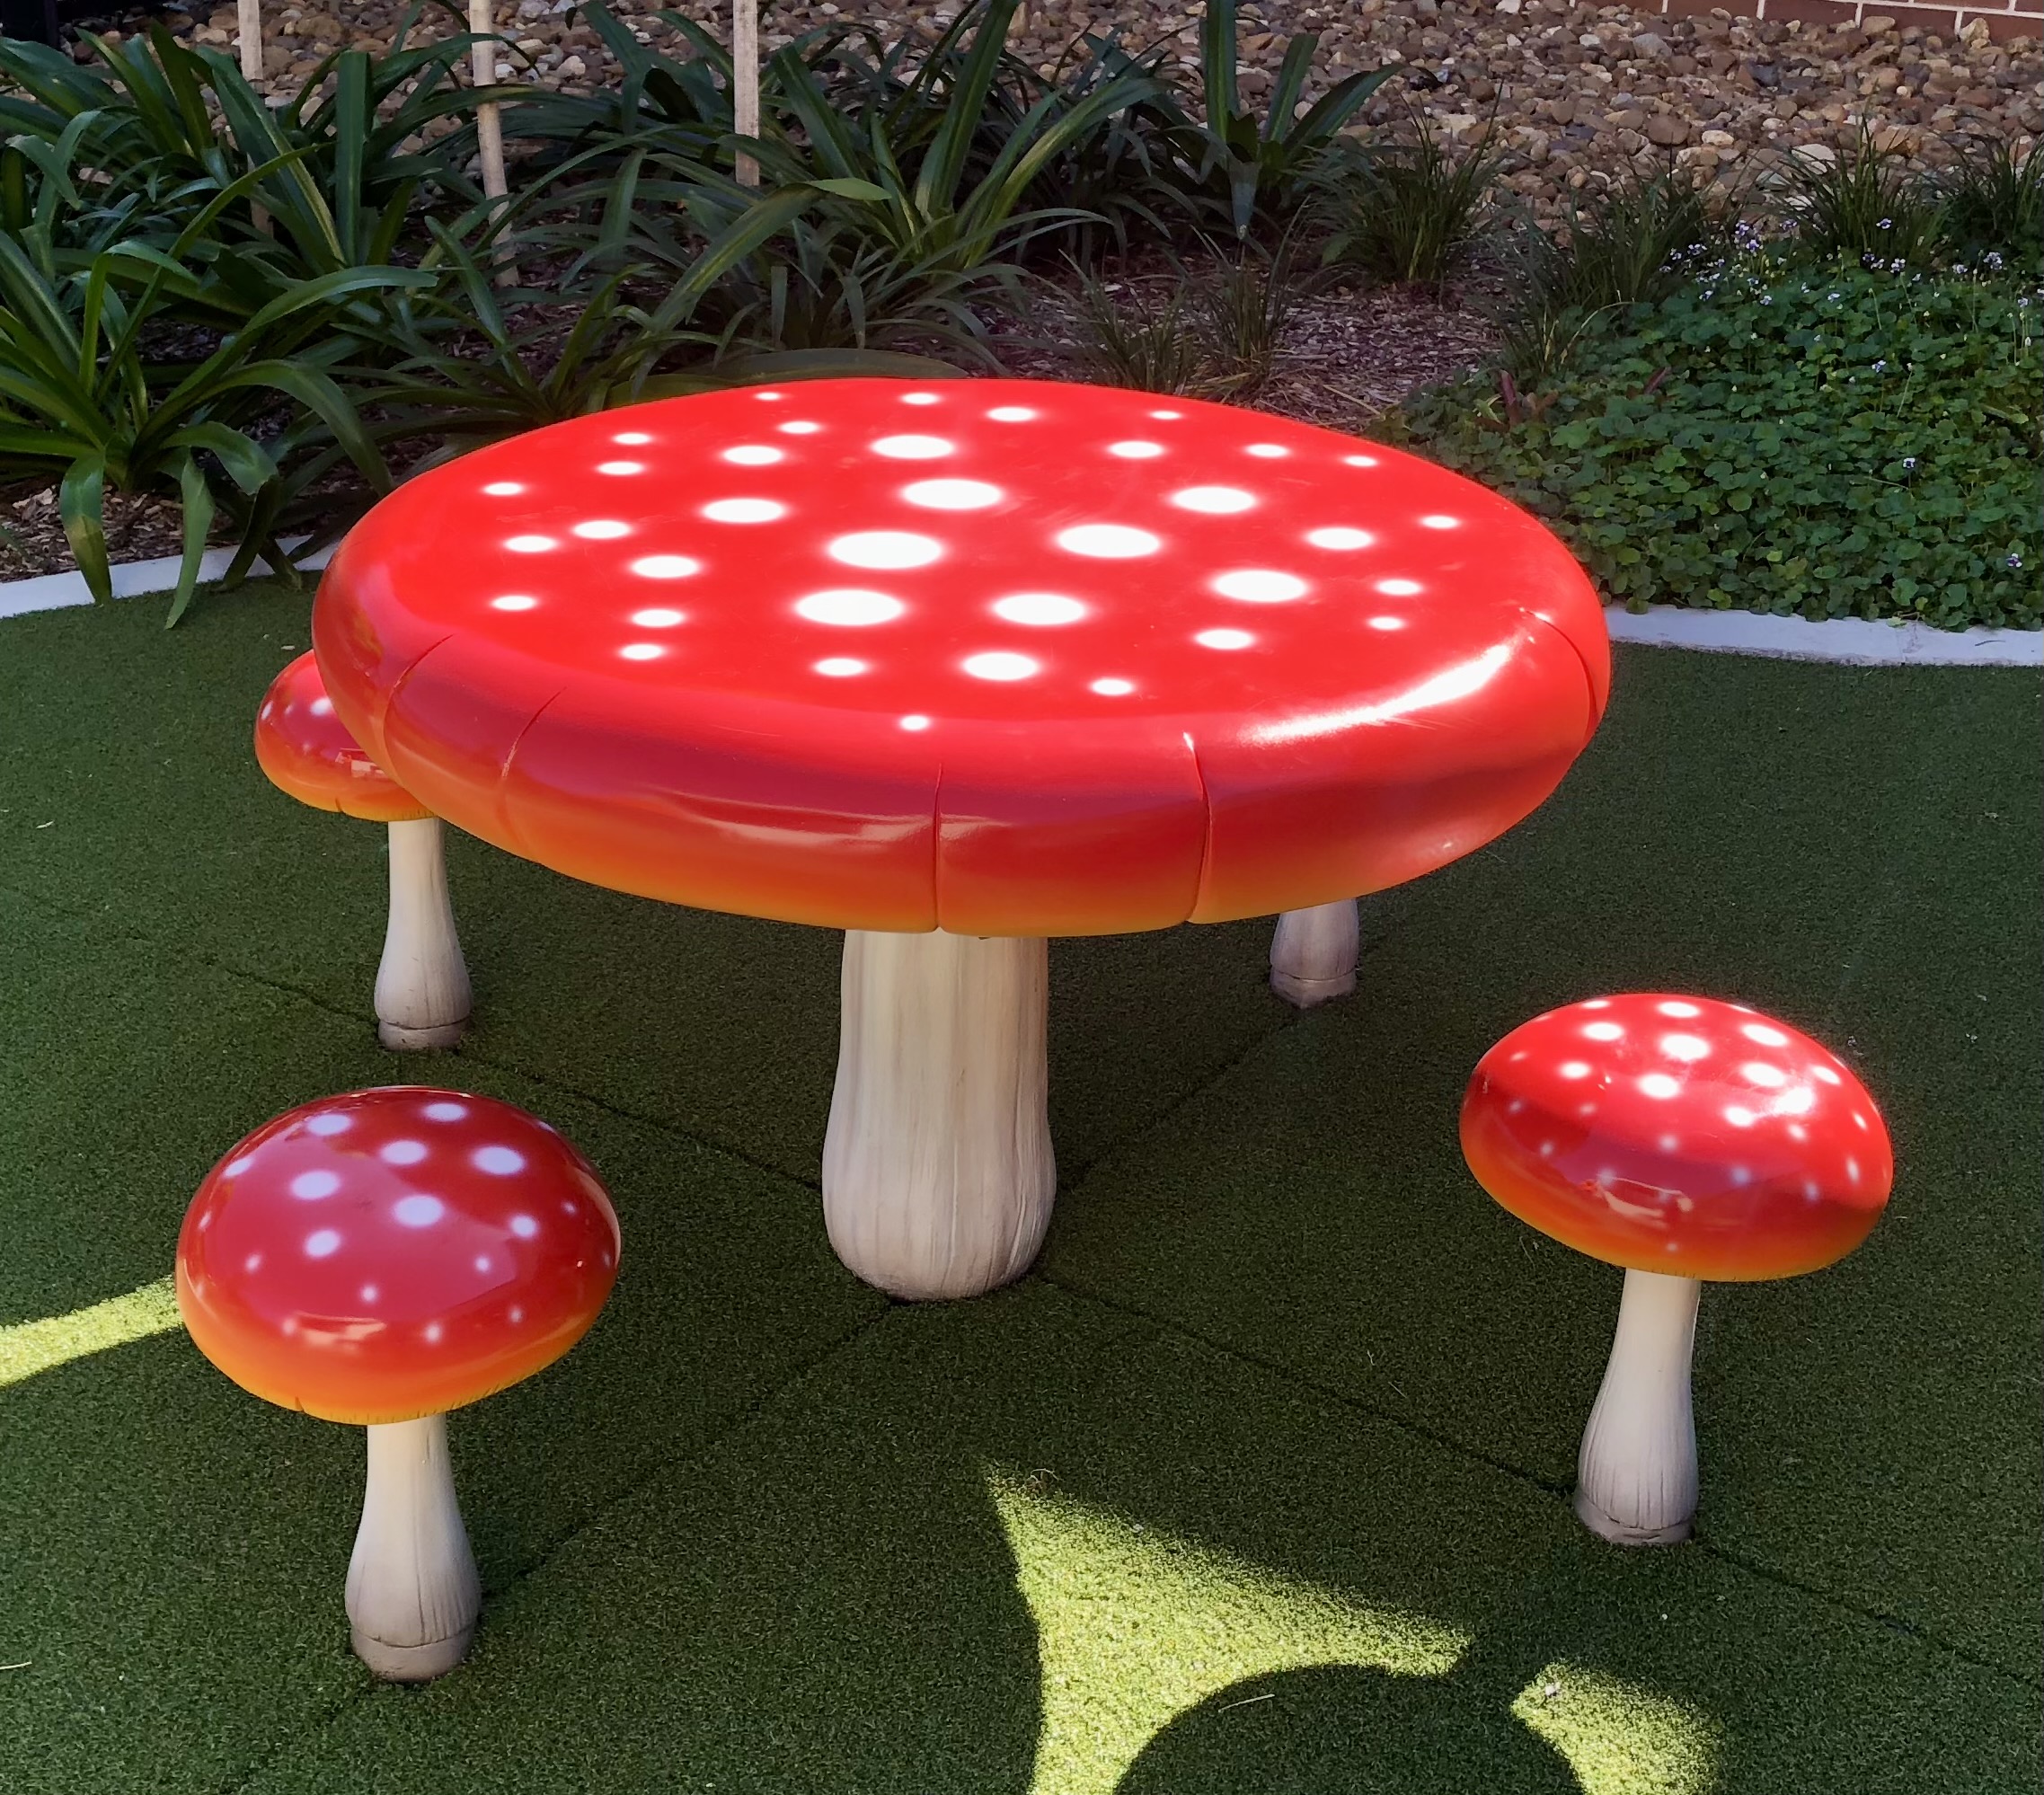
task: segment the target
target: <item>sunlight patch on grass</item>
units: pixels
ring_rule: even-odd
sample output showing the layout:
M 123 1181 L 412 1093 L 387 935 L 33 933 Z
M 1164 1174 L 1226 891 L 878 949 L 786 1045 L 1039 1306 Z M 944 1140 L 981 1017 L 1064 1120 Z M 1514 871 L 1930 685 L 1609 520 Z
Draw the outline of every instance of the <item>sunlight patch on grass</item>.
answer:
M 1018 1565 L 1018 1582 L 1038 1627 L 1043 1715 L 1030 1795 L 1110 1795 L 1144 1747 L 1177 1716 L 1245 1679 L 1295 1669 L 1352 1666 L 1421 1676 L 1446 1675 L 1471 1642 L 1470 1634 L 1435 1621 L 1279 1573 L 1087 1503 L 1040 1490 L 1010 1472 L 989 1470 L 988 1489 Z
M 0 1387 L 17 1383 L 71 1360 L 181 1327 L 181 1322 L 174 1299 L 173 1279 L 168 1276 L 130 1292 L 61 1315 L 0 1326 Z
M 1541 1671 L 1516 1700 L 1511 1712 L 1533 1732 L 1562 1755 L 1574 1772 L 1585 1795 L 1706 1795 L 1716 1787 L 1720 1730 L 1714 1720 L 1686 1703 L 1605 1673 L 1558 1662 Z

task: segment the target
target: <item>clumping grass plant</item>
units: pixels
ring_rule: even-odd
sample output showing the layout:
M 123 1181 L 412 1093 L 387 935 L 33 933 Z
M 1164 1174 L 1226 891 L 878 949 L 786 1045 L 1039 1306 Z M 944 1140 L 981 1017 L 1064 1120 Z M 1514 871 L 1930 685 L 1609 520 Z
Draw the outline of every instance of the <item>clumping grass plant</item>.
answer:
M 1328 171 L 1323 208 L 1329 232 L 1323 253 L 1327 262 L 1348 265 L 1383 280 L 1438 285 L 1467 266 L 1491 221 L 1491 197 L 1504 154 L 1488 132 L 1461 152 L 1449 152 L 1422 123 L 1414 141 L 1367 147 Z
M 1529 405 L 1505 378 L 1495 393 L 1473 381 L 1424 393 L 1406 408 L 1402 427 L 1417 447 L 1541 513 L 1569 541 L 1610 597 L 1802 615 L 1916 618 L 1938 625 L 2039 625 L 2038 506 L 2041 415 L 2038 291 L 1973 270 L 1926 273 L 1893 260 L 1813 261 L 1752 244 L 1705 268 L 1667 298 L 1604 312 L 1589 323 L 1567 369 Z

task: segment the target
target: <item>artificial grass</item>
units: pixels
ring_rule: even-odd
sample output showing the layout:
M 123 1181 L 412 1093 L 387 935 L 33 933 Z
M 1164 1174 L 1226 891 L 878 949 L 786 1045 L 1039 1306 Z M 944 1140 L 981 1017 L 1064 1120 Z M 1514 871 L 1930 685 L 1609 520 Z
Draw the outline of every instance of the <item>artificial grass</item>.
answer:
M 1041 1272 L 1002 1297 L 934 1311 L 885 1304 L 829 1258 L 812 1189 L 835 1043 L 835 943 L 827 934 L 617 898 L 462 843 L 455 896 L 479 992 L 478 1028 L 459 1054 L 419 1061 L 381 1052 L 366 1013 L 383 904 L 378 832 L 292 806 L 253 769 L 247 725 L 263 684 L 305 640 L 302 597 L 213 594 L 168 638 L 149 604 L 0 623 L 0 1328 L 90 1307 L 161 1278 L 190 1189 L 240 1132 L 312 1092 L 417 1077 L 491 1091 L 555 1120 L 605 1171 L 626 1232 L 624 1273 L 602 1323 L 553 1372 L 456 1418 L 453 1450 L 488 1595 L 473 1661 L 426 1692 L 376 1688 L 348 1653 L 339 1594 L 359 1488 L 359 1437 L 243 1397 L 173 1331 L 0 1383 L 0 1777 L 8 1795 L 138 1790 L 1013 1791 L 1013 1795 L 1458 1790 L 2012 1790 L 2034 1787 L 2039 1694 L 2038 681 L 1971 670 L 1857 671 L 1625 651 L 1610 720 L 1563 791 L 1520 831 L 1443 874 L 1369 902 L 1359 997 L 1297 1019 L 1262 989 L 1263 924 L 1059 945 L 1053 952 L 1053 1113 L 1065 1187 Z M 1616 1275 L 1539 1242 L 1476 1191 L 1456 1155 L 1452 1117 L 1468 1066 L 1496 1033 L 1561 997 L 1655 984 L 1737 995 L 1813 1030 L 1853 1057 L 1889 1110 L 1902 1165 L 1894 1208 L 1853 1260 L 1795 1283 L 1706 1292 L 1697 1379 L 1705 1500 L 1694 1546 L 1628 1556 L 1582 1534 L 1565 1508 L 1574 1446 L 1607 1346 Z

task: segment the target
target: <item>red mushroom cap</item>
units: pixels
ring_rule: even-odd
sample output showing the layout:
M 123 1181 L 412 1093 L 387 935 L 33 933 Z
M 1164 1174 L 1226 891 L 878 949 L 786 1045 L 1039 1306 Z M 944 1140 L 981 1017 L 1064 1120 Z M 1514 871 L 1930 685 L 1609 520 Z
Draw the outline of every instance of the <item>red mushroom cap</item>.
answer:
M 406 483 L 353 528 L 323 579 L 314 624 L 322 668 L 341 713 L 382 765 L 459 827 L 580 879 L 668 900 L 830 926 L 1016 934 L 1110 933 L 1269 913 L 1376 889 L 1421 874 L 1489 841 L 1542 801 L 1589 738 L 1606 699 L 1609 647 L 1596 596 L 1566 550 L 1528 514 L 1434 464 L 1324 429 L 1216 404 L 1064 383 L 849 381 L 718 393 L 580 418 L 481 450 Z
M 1863 1241 L 1888 1200 L 1894 1170 L 1888 1132 L 1874 1101 L 1853 1071 L 1810 1038 L 1739 1004 L 1665 993 L 1586 999 L 1550 1012 L 1517 1028 L 1487 1053 L 1475 1070 L 1460 1114 L 1463 1152 L 1478 1181 L 1502 1206 L 1542 1232 L 1588 1255 L 1620 1266 L 1713 1281 L 1764 1280 L 1822 1269 Z
M 393 1086 L 323 1099 L 285 1112 L 243 1139 L 207 1177 L 188 1209 L 178 1245 L 175 1287 L 180 1311 L 199 1348 L 232 1380 L 267 1401 L 336 1421 L 371 1425 L 446 1412 L 518 1382 L 565 1353 L 591 1325 L 615 1282 L 621 1239 L 614 1209 L 588 1161 L 546 1123 L 509 1104 L 465 1092 Z
M 314 808 L 377 822 L 416 820 L 432 814 L 370 759 L 339 718 L 322 680 L 314 652 L 307 650 L 285 667 L 273 681 L 259 708 L 254 738 L 257 760 L 269 778 L 284 791 Z

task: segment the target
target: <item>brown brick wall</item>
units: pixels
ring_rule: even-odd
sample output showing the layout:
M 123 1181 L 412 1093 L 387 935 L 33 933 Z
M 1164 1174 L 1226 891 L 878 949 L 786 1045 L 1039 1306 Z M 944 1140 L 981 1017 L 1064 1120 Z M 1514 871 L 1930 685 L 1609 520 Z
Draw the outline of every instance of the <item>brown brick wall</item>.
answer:
M 1720 9 L 1736 16 L 1801 21 L 1824 24 L 1859 24 L 1868 18 L 1887 17 L 1898 28 L 1915 25 L 1947 37 L 1956 37 L 1976 20 L 1983 22 L 1992 40 L 2002 43 L 2022 36 L 2035 40 L 2044 36 L 2044 8 L 2035 0 L 2010 0 L 2003 5 L 1960 4 L 1889 4 L 1889 0 L 1643 0 L 1638 10 L 1676 16 L 1702 15 Z

